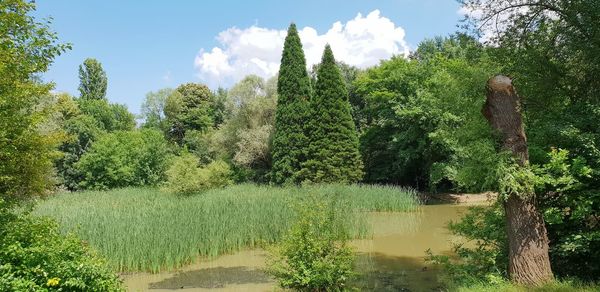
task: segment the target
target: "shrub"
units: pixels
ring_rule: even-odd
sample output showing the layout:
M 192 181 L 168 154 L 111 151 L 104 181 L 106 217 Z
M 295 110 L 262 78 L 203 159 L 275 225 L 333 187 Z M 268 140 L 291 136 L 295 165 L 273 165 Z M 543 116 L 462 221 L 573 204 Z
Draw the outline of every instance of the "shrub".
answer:
M 223 187 L 232 184 L 231 175 L 231 170 L 228 164 L 221 160 L 217 160 L 210 163 L 201 171 L 204 172 L 204 177 L 206 177 L 205 186 L 206 184 L 207 189 L 210 188 Z
M 459 256 L 459 260 L 452 260 L 447 255 L 433 255 L 430 251 L 428 260 L 443 266 L 448 277 L 449 285 L 472 285 L 482 282 L 499 283 L 507 279 L 508 256 L 508 246 L 505 229 L 505 219 L 504 212 L 500 204 L 496 204 L 490 207 L 471 207 L 460 221 L 450 223 L 449 228 L 452 233 L 474 243 L 474 245 L 456 244 L 452 250 Z
M 183 153 L 181 156 L 176 158 L 167 172 L 168 179 L 166 186 L 167 191 L 178 194 L 187 195 L 204 191 L 213 188 L 226 186 L 232 184 L 231 175 L 231 171 L 228 164 L 221 160 L 214 161 L 210 163 L 203 168 L 199 166 L 198 157 L 189 153 Z
M 168 145 L 161 133 L 155 130 L 146 129 L 139 131 L 120 131 L 106 134 L 100 137 L 81 158 L 75 165 L 82 178 L 79 187 L 83 189 L 106 189 L 130 186 L 155 185 L 164 181 L 169 155 Z
M 0 198 L 0 291 L 123 291 L 121 282 L 116 274 L 111 273 L 104 261 L 72 235 L 62 236 L 59 232 L 56 222 L 47 218 L 34 217 L 27 212 L 18 213 L 7 208 L 4 202 Z
M 299 204 L 297 220 L 272 256 L 269 263 L 268 272 L 277 278 L 281 287 L 296 289 L 302 291 L 337 291 L 344 290 L 346 283 L 353 275 L 353 268 L 354 256 L 351 248 L 347 246 L 347 228 L 342 220 L 338 220 L 341 212 L 339 200 L 328 199 L 324 197 L 310 196 L 308 200 L 303 203 Z
M 600 234 L 597 227 L 598 191 L 590 188 L 585 182 L 591 175 L 591 170 L 580 157 L 570 158 L 568 150 L 552 149 L 547 155 L 547 162 L 542 165 L 533 165 L 532 170 L 532 179 L 535 183 L 535 191 L 539 199 L 538 204 L 545 220 L 550 241 L 550 255 L 552 270 L 559 279 L 574 277 L 587 281 L 596 281 L 600 273 L 597 263 L 599 258 Z M 475 245 L 458 245 L 453 249 L 460 258 L 455 262 L 446 256 L 431 255 L 429 259 L 444 266 L 450 281 L 454 284 L 471 286 L 480 283 L 508 281 L 508 244 L 506 236 L 504 211 L 499 203 L 489 207 L 474 207 L 458 222 L 449 224 L 450 229 L 453 233 L 473 242 Z M 507 172 L 514 176 L 515 172 Z
M 97 121 L 99 122 L 103 130 L 110 132 L 117 131 L 126 131 L 133 130 L 135 126 L 135 116 L 128 111 L 125 105 L 117 104 L 112 104 L 104 99 L 87 99 L 83 98 L 77 100 L 78 105 L 82 113 L 93 117 Z

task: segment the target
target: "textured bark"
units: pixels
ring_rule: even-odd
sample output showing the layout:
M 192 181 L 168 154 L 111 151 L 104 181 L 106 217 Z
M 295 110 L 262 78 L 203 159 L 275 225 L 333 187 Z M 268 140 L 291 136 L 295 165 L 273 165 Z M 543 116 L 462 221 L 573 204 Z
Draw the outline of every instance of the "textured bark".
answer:
M 534 194 L 510 194 L 504 204 L 507 221 L 507 232 L 509 243 L 509 265 L 508 270 L 511 280 L 517 283 L 527 285 L 538 285 L 549 281 L 553 279 L 549 258 L 549 243 L 543 218 L 536 208 Z M 519 98 L 512 84 L 511 79 L 505 76 L 499 75 L 489 79 L 487 86 L 487 99 L 482 111 L 489 123 L 501 136 L 503 148 L 511 151 L 513 155 L 521 166 L 526 166 L 528 162 L 528 152 L 527 141 L 521 116 Z

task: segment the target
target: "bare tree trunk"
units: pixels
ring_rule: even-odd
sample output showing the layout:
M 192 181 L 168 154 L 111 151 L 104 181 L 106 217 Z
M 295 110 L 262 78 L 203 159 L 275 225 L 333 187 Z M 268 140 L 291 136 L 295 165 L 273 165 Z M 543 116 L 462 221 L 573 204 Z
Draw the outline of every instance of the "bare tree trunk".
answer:
M 549 243 L 543 218 L 536 208 L 534 194 L 510 194 L 504 204 L 507 221 L 507 232 L 509 243 L 509 264 L 508 271 L 512 280 L 517 283 L 527 285 L 538 285 L 549 281 L 553 279 L 549 258 Z M 519 97 L 516 92 L 509 77 L 498 75 L 489 80 L 487 86 L 487 99 L 482 111 L 491 126 L 501 135 L 504 149 L 510 150 L 520 166 L 528 165 L 528 147 L 520 110 Z

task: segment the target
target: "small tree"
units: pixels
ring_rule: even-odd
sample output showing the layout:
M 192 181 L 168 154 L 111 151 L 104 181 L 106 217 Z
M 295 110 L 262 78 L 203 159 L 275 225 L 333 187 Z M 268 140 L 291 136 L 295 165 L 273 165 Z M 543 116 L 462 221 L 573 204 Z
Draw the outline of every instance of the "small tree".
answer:
M 318 71 L 315 94 L 311 102 L 312 117 L 308 124 L 310 135 L 310 145 L 308 149 L 308 160 L 304 162 L 301 177 L 305 180 L 315 182 L 334 182 L 351 183 L 359 181 L 363 175 L 363 166 L 358 147 L 358 137 L 351 113 L 346 86 L 329 45 L 327 44 Z
M 213 124 L 212 109 L 213 100 L 212 93 L 208 87 L 202 84 L 190 83 L 180 85 L 172 94 L 167 97 L 164 106 L 164 111 L 166 119 L 168 136 L 174 141 L 181 145 L 184 139 L 186 131 L 191 130 L 195 130 L 203 132 L 211 128 Z
M 139 131 L 118 131 L 100 136 L 75 165 L 76 170 L 82 179 L 77 186 L 84 189 L 107 189 L 119 187 L 151 185 L 155 185 L 165 180 L 169 151 L 167 143 L 161 133 L 155 130 L 146 129 Z
M 42 23 L 34 19 L 35 2 L 19 0 L 2 0 L 0 4 L 0 197 L 12 202 L 34 195 L 42 194 L 52 183 L 52 161 L 57 154 L 55 149 L 59 141 L 55 135 L 41 132 L 39 128 L 47 119 L 47 113 L 36 109 L 41 97 L 46 96 L 53 85 L 42 83 L 34 77 L 46 71 L 56 57 L 71 46 L 58 43 L 56 34 L 50 30 L 48 22 Z
M 353 277 L 353 269 L 354 257 L 352 249 L 346 245 L 348 237 L 339 216 L 341 210 L 336 209 L 337 200 L 310 195 L 308 200 L 298 205 L 298 219 L 270 259 L 267 271 L 272 275 L 276 277 L 282 287 L 305 291 L 335 291 L 344 290 L 349 279 Z
M 106 73 L 102 67 L 101 63 L 95 59 L 91 58 L 87 58 L 79 67 L 79 71 L 80 85 L 79 84 L 80 97 L 83 99 L 106 99 L 107 82 L 107 78 Z

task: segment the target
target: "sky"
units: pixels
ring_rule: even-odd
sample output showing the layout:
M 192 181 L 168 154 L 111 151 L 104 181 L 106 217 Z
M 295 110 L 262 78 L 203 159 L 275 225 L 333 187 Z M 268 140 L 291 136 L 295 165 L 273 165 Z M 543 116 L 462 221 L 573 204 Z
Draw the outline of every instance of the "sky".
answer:
M 124 104 L 134 113 L 138 113 L 146 93 L 188 82 L 206 83 L 210 88 L 229 87 L 249 73 L 267 78 L 277 73 L 286 30 L 291 22 L 296 23 L 302 40 L 308 65 L 319 62 L 325 43 L 331 44 L 336 59 L 363 68 L 378 64 L 380 60 L 396 55 L 406 55 L 424 39 L 451 34 L 457 30 L 456 26 L 462 17 L 456 0 L 305 0 L 301 1 L 281 0 L 247 1 L 219 0 L 215 1 L 165 0 L 126 1 L 122 0 L 36 0 L 38 10 L 33 14 L 40 19 L 52 17 L 52 29 L 57 32 L 61 42 L 72 43 L 73 49 L 56 58 L 49 71 L 43 75 L 44 80 L 54 82 L 56 91 L 78 95 L 78 67 L 87 57 L 95 58 L 101 62 L 108 76 L 107 98 L 112 102 Z

